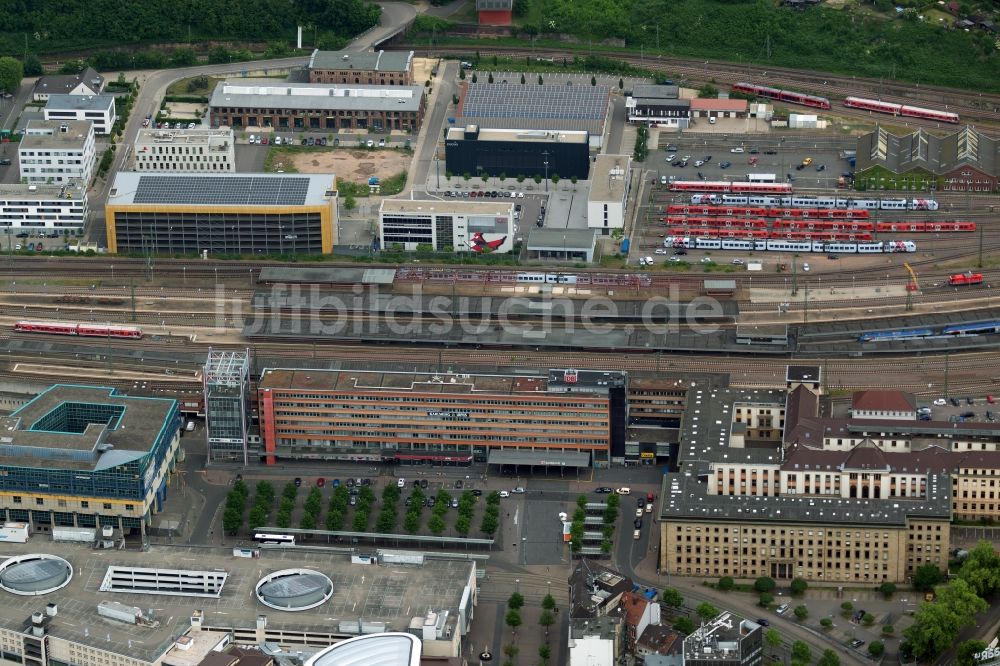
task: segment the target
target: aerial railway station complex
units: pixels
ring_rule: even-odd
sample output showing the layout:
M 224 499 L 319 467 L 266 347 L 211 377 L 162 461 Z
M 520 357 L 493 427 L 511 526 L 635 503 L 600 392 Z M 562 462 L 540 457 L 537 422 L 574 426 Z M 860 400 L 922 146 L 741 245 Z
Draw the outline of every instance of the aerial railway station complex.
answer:
M 608 666 L 624 663 L 759 666 L 771 622 L 784 640 L 858 653 L 866 621 L 826 630 L 819 607 L 836 591 L 910 585 L 927 566 L 946 575 L 976 529 L 1000 518 L 1000 411 L 995 390 L 1000 307 L 990 299 L 996 284 L 998 153 L 995 96 L 938 95 L 915 88 L 779 72 L 725 71 L 723 92 L 704 97 L 712 66 L 657 58 L 652 67 L 679 80 L 575 71 L 597 58 L 551 67 L 546 49 L 439 59 L 405 44 L 421 21 L 362 34 L 365 50 L 293 49 L 294 58 L 218 66 L 158 99 L 157 86 L 108 85 L 95 72 L 41 77 L 32 94 L 45 108 L 0 135 L 19 147 L 0 156 L 0 228 L 6 226 L 9 277 L 0 441 L 0 536 L 10 557 L 0 565 L 0 592 L 28 600 L 0 610 L 0 657 L 28 666 L 432 666 L 496 660 L 515 629 L 506 595 L 524 593 L 525 646 L 544 625 L 553 665 Z M 796 578 L 825 588 L 795 626 L 764 598 L 758 621 L 723 612 L 684 635 L 662 575 L 712 582 L 772 577 L 783 594 Z M 480 0 L 474 7 L 499 37 L 520 20 L 510 0 Z M 539 607 L 550 593 L 559 600 L 552 635 Z M 698 596 L 728 606 L 720 586 Z M 488 619 L 473 631 L 474 610 L 485 602 Z M 63 258 L 60 250 L 113 256 Z M 568 597 L 558 568 L 570 565 Z

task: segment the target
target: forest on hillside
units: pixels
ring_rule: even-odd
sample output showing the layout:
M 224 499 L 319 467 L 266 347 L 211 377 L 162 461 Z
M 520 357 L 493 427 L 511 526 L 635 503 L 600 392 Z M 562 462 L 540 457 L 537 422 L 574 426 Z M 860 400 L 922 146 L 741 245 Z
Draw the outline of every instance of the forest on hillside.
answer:
M 620 38 L 631 48 L 668 54 L 812 69 L 985 90 L 1000 90 L 1000 39 L 982 30 L 963 31 L 950 27 L 955 18 L 938 10 L 937 0 L 856 0 L 812 6 L 802 10 L 785 7 L 777 0 L 556 0 L 516 0 L 515 13 L 521 30 L 544 39 L 547 34 L 574 34 L 584 41 Z
M 166 0 L 0 0 L 0 54 L 22 56 L 27 52 L 41 54 L 70 49 L 107 48 L 121 45 L 160 42 L 237 41 L 264 41 L 293 40 L 298 25 L 304 25 L 309 39 L 325 36 L 333 40 L 351 37 L 377 24 L 381 9 L 367 0 Z

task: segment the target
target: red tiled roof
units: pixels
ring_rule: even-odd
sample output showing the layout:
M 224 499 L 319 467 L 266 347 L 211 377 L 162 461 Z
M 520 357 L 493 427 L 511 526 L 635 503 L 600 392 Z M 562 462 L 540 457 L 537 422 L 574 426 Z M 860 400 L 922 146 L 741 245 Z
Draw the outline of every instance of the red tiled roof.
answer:
M 916 411 L 914 395 L 902 391 L 888 390 L 871 390 L 853 393 L 852 406 L 853 410 L 870 411 L 882 411 L 909 412 Z
M 631 592 L 626 592 L 622 594 L 620 607 L 625 611 L 625 621 L 628 626 L 637 626 L 641 617 L 645 610 L 649 602 L 643 596 L 635 594 Z
M 722 111 L 729 112 L 734 111 L 739 112 L 743 112 L 747 110 L 747 100 L 741 99 L 725 99 L 703 98 L 691 99 L 691 111 Z

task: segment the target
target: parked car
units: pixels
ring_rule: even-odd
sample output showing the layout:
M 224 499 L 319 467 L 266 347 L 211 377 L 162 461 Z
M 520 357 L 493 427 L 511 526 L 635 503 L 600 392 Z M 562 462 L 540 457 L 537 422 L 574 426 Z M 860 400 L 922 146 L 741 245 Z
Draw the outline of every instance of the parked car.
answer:
M 949 399 L 952 405 L 956 407 L 960 406 L 960 402 L 957 398 L 953 397 Z
M 768 627 L 770 623 L 769 622 L 769 621 L 763 618 L 757 618 L 756 623 L 763 627 Z
M 601 494 L 608 494 L 614 492 L 612 488 L 610 487 L 598 487 L 595 491 L 596 493 Z
M 514 487 L 511 492 L 515 494 L 523 494 L 527 491 L 522 487 Z
M 933 404 L 936 406 L 943 406 L 947 404 L 947 401 L 943 398 L 939 398 L 934 400 Z
M 349 498 L 349 506 L 353 506 L 357 505 L 358 501 L 358 500 L 357 496 L 353 495 L 352 494 Z
M 296 477 L 294 480 L 294 485 L 297 487 L 301 487 L 302 481 L 301 477 Z
M 854 649 L 858 649 L 859 648 L 865 644 L 865 641 L 860 639 L 853 639 L 855 640 L 850 641 L 850 647 Z
M 789 609 L 790 605 L 790 604 L 786 603 L 781 605 L 780 605 L 776 608 L 775 612 L 780 615 L 783 615 Z
M 740 147 L 735 147 L 730 149 L 731 154 L 732 153 L 745 153 L 744 148 Z
M 636 540 L 640 539 L 641 535 L 641 530 L 639 529 L 635 529 L 633 533 L 633 538 Z
M 633 526 L 634 524 L 635 529 L 641 529 L 642 527 L 642 522 L 641 518 L 636 518 L 634 521 Z
M 617 494 L 622 495 L 629 495 L 631 491 L 629 487 L 621 487 L 616 490 Z
M 339 488 L 341 484 L 340 480 L 335 478 L 331 482 L 331 484 L 334 489 Z
M 459 504 L 459 502 L 458 498 L 452 498 L 451 503 L 451 508 L 458 508 Z
M 368 140 L 366 143 L 366 147 L 370 148 L 374 148 L 375 146 L 375 144 L 373 140 Z
M 500 492 L 499 490 L 499 496 L 502 498 L 507 498 L 511 497 L 509 492 L 505 490 L 501 490 Z
M 986 402 L 989 404 L 995 404 L 996 401 L 993 395 L 989 394 L 985 396 Z
M 316 486 L 321 488 L 324 487 L 325 483 L 325 479 L 323 477 L 319 477 L 316 481 Z
M 404 478 L 399 478 L 397 481 L 397 487 L 400 488 L 404 488 L 406 483 Z
M 386 146 L 386 140 L 383 138 L 379 140 L 378 145 L 381 148 Z
M 720 169 L 727 169 L 731 166 L 731 162 L 729 161 L 724 161 L 719 164 Z
M 471 491 L 473 495 L 477 497 L 482 496 L 483 492 L 482 490 L 478 489 L 474 489 Z

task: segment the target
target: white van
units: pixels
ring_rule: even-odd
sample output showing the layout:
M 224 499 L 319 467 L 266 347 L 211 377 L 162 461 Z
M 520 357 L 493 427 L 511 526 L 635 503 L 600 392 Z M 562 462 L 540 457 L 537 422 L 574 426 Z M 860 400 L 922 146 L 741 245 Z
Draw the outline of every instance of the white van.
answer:
M 616 490 L 616 493 L 620 495 L 629 495 L 631 491 L 629 487 L 621 487 Z
M 191 432 L 195 429 L 195 425 L 193 421 L 188 421 L 186 425 L 186 430 L 187 432 Z
M 709 124 L 716 124 L 716 118 L 714 117 L 710 117 L 709 120 Z

